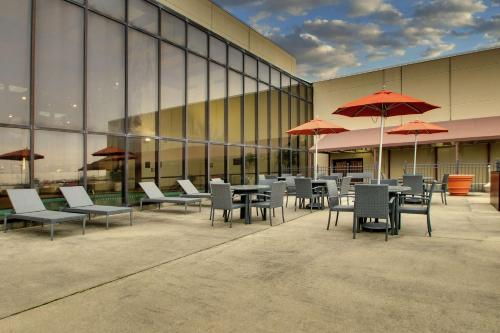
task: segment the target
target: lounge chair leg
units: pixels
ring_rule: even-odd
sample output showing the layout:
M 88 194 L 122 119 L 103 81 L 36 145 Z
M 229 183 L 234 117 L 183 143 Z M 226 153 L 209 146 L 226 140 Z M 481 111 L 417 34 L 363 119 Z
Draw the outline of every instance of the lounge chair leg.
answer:
M 329 210 L 328 222 L 326 230 L 329 230 L 331 217 L 331 210 Z
M 285 222 L 284 211 L 284 207 L 283 206 L 281 207 L 282 211 L 282 220 L 284 224 Z
M 269 216 L 270 226 L 272 226 L 272 215 L 273 215 L 270 207 L 269 209 Z
M 338 222 L 339 214 L 338 210 L 336 216 L 335 226 L 337 226 Z
M 108 231 L 109 227 L 109 216 L 107 213 L 106 218 L 106 228 Z
M 54 224 L 52 223 L 50 223 L 50 235 L 51 241 L 53 241 L 54 229 Z

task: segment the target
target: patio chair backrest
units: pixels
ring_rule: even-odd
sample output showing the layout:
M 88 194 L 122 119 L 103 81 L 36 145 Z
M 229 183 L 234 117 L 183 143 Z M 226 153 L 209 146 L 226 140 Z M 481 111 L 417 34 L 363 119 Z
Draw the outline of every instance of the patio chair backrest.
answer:
M 83 186 L 73 186 L 69 187 L 59 187 L 70 208 L 79 207 L 90 206 L 94 204 L 89 196 L 85 190 Z
M 340 187 L 340 194 L 342 195 L 346 195 L 349 193 L 351 181 L 352 179 L 353 178 L 349 177 L 350 176 L 342 178 L 342 179 Z
M 7 193 L 8 195 L 14 210 L 18 214 L 34 212 L 45 211 L 46 209 L 38 194 L 35 189 L 7 189 Z
M 329 175 L 331 176 L 327 175 L 323 175 L 319 177 L 317 177 L 321 180 L 337 180 L 338 178 L 337 176 Z
M 296 179 L 295 177 L 296 193 L 296 197 L 299 198 L 308 198 L 312 197 L 313 194 L 312 189 L 312 182 L 311 178 L 303 178 L 297 177 Z
M 338 178 L 336 179 L 341 179 L 343 177 L 343 173 L 333 173 L 329 174 L 332 176 L 336 176 Z
M 339 205 L 339 195 L 337 183 L 335 180 L 327 180 L 326 182 L 328 194 L 328 203 L 330 208 Z
M 265 175 L 265 179 L 278 179 L 278 176 L 274 175 Z
M 448 184 L 449 174 L 444 174 L 442 179 L 441 188 L 442 191 L 448 191 Z
M 282 207 L 283 205 L 283 200 L 286 189 L 286 183 L 284 182 L 274 182 L 271 186 L 270 208 L 275 208 Z
M 161 198 L 165 196 L 154 182 L 139 182 L 140 187 L 142 188 L 148 198 Z
M 293 175 L 289 173 L 284 173 L 280 176 L 285 177 L 290 177 Z
M 190 180 L 186 179 L 182 180 L 177 180 L 178 183 L 181 187 L 184 192 L 189 195 L 196 194 L 200 193 L 199 192 L 198 189 L 194 186 Z
M 210 191 L 211 193 L 212 184 L 219 184 L 224 183 L 224 180 L 220 178 L 214 178 L 210 180 L 209 185 Z
M 285 180 L 287 187 L 288 188 L 295 188 L 295 177 L 291 176 L 287 176 L 286 178 L 285 176 Z
M 355 185 L 355 194 L 354 211 L 357 218 L 372 218 L 387 219 L 389 212 L 389 196 L 388 185 L 381 185 L 361 184 L 359 185 Z
M 215 209 L 232 210 L 232 196 L 230 187 L 230 183 L 215 183 L 211 185 L 212 195 L 212 207 Z
M 380 184 L 392 186 L 398 186 L 398 180 L 396 179 L 381 179 L 380 182 Z M 371 182 L 371 184 L 377 184 L 377 179 L 372 179 Z
M 423 193 L 423 176 L 421 175 L 403 175 L 403 186 L 406 186 L 411 187 L 411 191 L 408 191 L 404 194 L 417 195 L 422 195 Z
M 368 183 L 368 185 L 373 177 L 373 174 L 370 172 L 362 172 L 360 173 L 347 173 L 347 177 L 351 177 L 351 179 L 360 179 L 364 182 L 362 183 Z
M 275 179 L 271 178 L 272 179 L 259 179 L 258 181 L 258 185 L 263 185 L 270 186 L 274 183 L 278 181 L 279 180 Z

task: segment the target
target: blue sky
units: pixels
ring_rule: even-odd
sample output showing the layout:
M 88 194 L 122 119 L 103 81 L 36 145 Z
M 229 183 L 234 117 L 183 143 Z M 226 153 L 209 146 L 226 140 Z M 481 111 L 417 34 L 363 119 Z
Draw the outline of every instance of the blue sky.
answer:
M 299 76 L 311 81 L 316 81 L 373 69 L 491 47 L 500 46 L 500 0 L 425 0 L 419 1 L 361 0 L 214 0 L 213 1 L 276 42 L 297 58 Z

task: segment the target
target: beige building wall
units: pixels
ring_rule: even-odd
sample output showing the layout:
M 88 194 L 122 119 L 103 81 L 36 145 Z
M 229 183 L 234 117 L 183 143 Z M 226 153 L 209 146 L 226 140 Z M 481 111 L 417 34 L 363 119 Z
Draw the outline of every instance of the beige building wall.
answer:
M 247 50 L 287 72 L 293 75 L 296 75 L 296 61 L 294 57 L 276 44 L 271 41 L 221 8 L 217 5 L 208 0 L 156 0 L 160 3 L 187 17 L 189 19 L 216 33 L 237 45 Z
M 351 118 L 331 115 L 335 109 L 345 103 L 372 93 L 383 88 L 415 97 L 442 107 L 419 116 L 392 117 L 387 120 L 387 126 L 398 125 L 411 120 L 418 119 L 432 122 L 487 117 L 500 115 L 500 48 L 495 48 L 446 58 L 399 66 L 351 76 L 338 78 L 314 83 L 314 107 L 316 116 L 334 121 L 341 125 L 353 130 L 380 126 L 379 119 L 363 118 Z

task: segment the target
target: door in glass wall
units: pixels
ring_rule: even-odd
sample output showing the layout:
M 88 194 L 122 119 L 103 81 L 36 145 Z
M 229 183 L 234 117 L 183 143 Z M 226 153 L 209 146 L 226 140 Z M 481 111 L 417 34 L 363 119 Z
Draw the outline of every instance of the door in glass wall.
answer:
M 2 105 L 2 112 L 0 112 L 0 122 L 10 124 L 29 124 L 29 105 L 30 93 L 29 89 L 30 47 L 30 13 L 31 1 L 27 0 L 19 0 L 17 1 L 0 1 L 0 45 L 2 45 L 2 50 L 0 53 L 0 105 Z
M 156 116 L 158 101 L 158 61 L 157 40 L 145 34 L 132 30 L 129 31 L 128 58 L 128 96 L 129 132 L 142 135 L 155 135 L 156 131 Z
M 60 186 L 70 186 L 83 185 L 83 134 L 51 131 L 43 131 L 39 130 L 35 132 L 35 152 L 43 156 L 43 158 L 35 159 L 34 166 L 34 185 L 43 199 L 51 199 L 46 201 L 46 208 L 56 210 L 63 207 L 66 204 L 59 190 Z
M 242 170 L 243 166 L 242 161 L 242 148 L 238 146 L 227 146 L 227 154 L 228 174 L 229 182 L 233 185 L 238 185 L 242 184 Z
M 96 204 L 111 205 L 121 205 L 124 191 L 124 174 L 126 154 L 125 143 L 125 138 L 116 136 L 106 135 L 93 135 L 89 134 L 87 137 L 87 150 L 86 154 L 87 158 L 87 190 Z M 129 159 L 129 164 L 133 163 L 134 155 L 130 154 Z
M 210 176 L 209 174 L 210 179 L 217 178 L 225 179 L 225 149 L 224 145 L 216 145 L 212 144 L 208 147 L 210 147 L 210 155 L 209 168 Z
M 269 130 L 268 126 L 269 126 L 268 112 L 269 92 L 269 86 L 264 84 L 259 83 L 258 88 L 259 88 L 258 97 L 258 141 L 259 145 L 265 145 L 265 146 L 269 145 Z
M 207 61 L 200 57 L 190 54 L 188 56 L 188 75 L 187 80 L 188 86 L 187 127 L 188 139 L 204 140 L 206 137 L 205 123 L 206 125 L 205 115 L 207 96 Z
M 83 8 L 73 5 L 68 2 L 56 0 L 37 1 L 36 12 L 36 48 L 35 67 L 36 71 L 35 78 L 35 121 L 38 126 L 69 129 L 81 129 L 83 122 L 83 63 L 84 51 L 83 47 L 84 27 L 84 12 Z
M 167 192 L 177 192 L 180 190 L 176 180 L 183 179 L 184 157 L 184 142 L 160 140 L 159 144 L 160 154 L 159 169 L 160 167 L 160 179 L 159 186 L 162 191 Z
M 308 159 L 308 154 L 306 151 L 302 151 L 300 152 L 299 153 L 299 173 L 307 177 L 313 174 L 311 173 L 313 172 L 309 172 Z
M 209 103 L 210 121 L 209 136 L 211 141 L 225 142 L 225 107 L 226 85 L 226 70 L 225 68 L 214 63 L 210 63 L 210 105 Z
M 206 145 L 198 143 L 188 143 L 188 158 L 187 162 L 188 164 L 188 178 L 194 185 L 197 188 L 201 191 L 205 191 L 206 187 Z
M 124 129 L 125 91 L 125 31 L 124 26 L 113 21 L 89 12 L 88 21 L 87 75 L 87 92 L 88 96 L 87 105 L 87 128 L 93 131 L 123 133 Z
M 228 92 L 228 142 L 235 143 L 241 143 L 242 135 L 242 123 L 241 125 L 242 105 L 243 81 L 242 75 L 232 71 L 229 71 Z
M 256 148 L 250 147 L 245 147 L 245 170 L 244 168 L 245 174 L 245 184 L 256 184 L 256 175 L 257 161 Z
M 244 132 L 245 144 L 255 145 L 256 141 L 256 116 L 257 94 L 257 81 L 251 78 L 245 77 L 244 82 L 244 88 L 245 92 L 244 97 Z
M 154 139 L 146 137 L 144 138 L 129 138 L 128 144 L 129 148 L 128 181 L 128 198 L 129 204 L 137 204 L 143 195 L 139 182 L 156 182 L 156 143 Z
M 183 50 L 163 42 L 161 44 L 161 108 L 159 116 L 159 129 L 160 135 L 165 137 L 180 138 L 184 136 L 183 129 L 185 98 L 185 54 Z
M 30 154 L 29 143 L 29 131 L 25 129 L 10 128 L 0 127 L 0 211 L 12 207 L 5 191 L 12 188 L 22 188 L 29 187 Z M 43 159 L 44 155 L 34 153 L 35 159 Z

